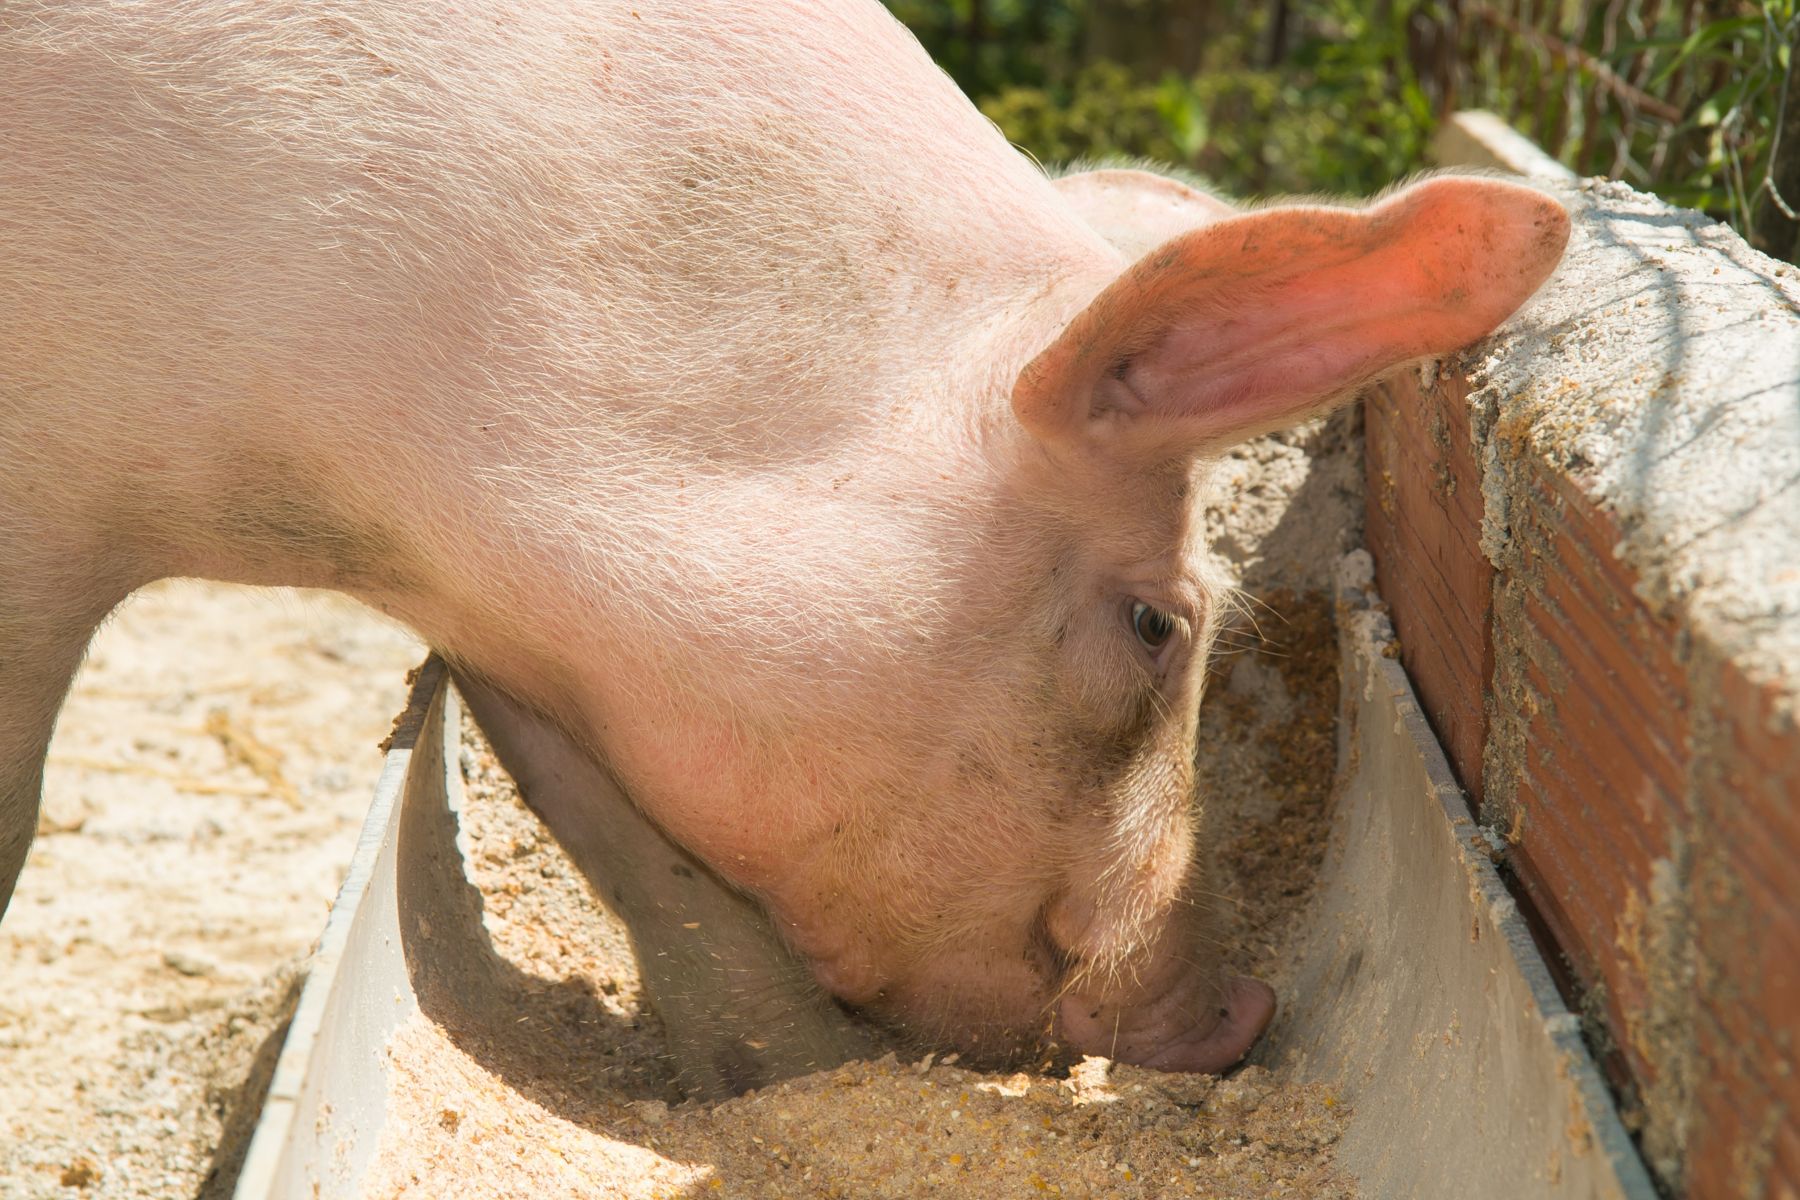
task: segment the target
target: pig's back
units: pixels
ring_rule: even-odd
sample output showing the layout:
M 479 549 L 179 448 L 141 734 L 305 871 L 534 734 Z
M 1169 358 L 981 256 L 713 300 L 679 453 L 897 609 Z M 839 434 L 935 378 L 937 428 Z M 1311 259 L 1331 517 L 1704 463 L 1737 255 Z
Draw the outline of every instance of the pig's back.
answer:
M 846 437 L 919 389 L 918 374 L 987 334 L 977 317 L 997 295 L 1031 292 L 1064 267 L 1074 228 L 1046 189 L 877 6 L 798 4 L 267 4 L 254 0 L 122 7 L 64 1 L 10 6 L 0 20 L 13 111 L 0 127 L 1 329 L 14 420 L 38 401 L 130 409 L 146 427 L 305 451 L 317 441 L 376 424 L 458 431 L 526 417 L 570 426 L 583 455 L 637 456 L 645 446 L 711 459 L 800 454 Z

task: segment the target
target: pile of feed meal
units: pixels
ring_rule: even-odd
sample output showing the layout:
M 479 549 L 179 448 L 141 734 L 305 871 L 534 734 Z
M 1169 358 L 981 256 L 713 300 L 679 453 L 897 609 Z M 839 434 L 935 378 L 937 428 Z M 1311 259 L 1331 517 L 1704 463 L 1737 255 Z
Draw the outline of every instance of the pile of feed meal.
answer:
M 913 1050 L 805 1076 L 719 1103 L 683 1102 L 664 1058 L 657 1020 L 644 1004 L 626 935 L 519 797 L 471 722 L 465 724 L 462 758 L 470 879 L 479 888 L 508 1020 L 415 1017 L 389 1042 L 387 1121 L 362 1192 L 373 1200 L 407 1197 L 688 1196 L 1351 1197 L 1355 1185 L 1334 1166 L 1334 1149 L 1351 1114 L 1329 1082 L 1301 1082 L 1255 1060 L 1225 1078 L 1166 1074 L 1089 1057 L 1071 1066 L 986 1074 Z M 1226 460 L 1211 532 L 1245 587 L 1241 617 L 1224 639 L 1200 725 L 1202 840 L 1221 907 L 1222 950 L 1232 967 L 1281 984 L 1283 947 L 1303 909 L 1325 842 L 1334 763 L 1336 639 L 1322 573 L 1354 535 L 1353 418 L 1346 417 L 1248 445 Z

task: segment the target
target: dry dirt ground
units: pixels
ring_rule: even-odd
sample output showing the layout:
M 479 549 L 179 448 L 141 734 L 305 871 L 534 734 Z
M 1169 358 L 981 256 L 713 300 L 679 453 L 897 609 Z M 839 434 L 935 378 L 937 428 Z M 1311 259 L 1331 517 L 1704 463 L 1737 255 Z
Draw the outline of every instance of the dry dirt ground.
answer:
M 297 973 L 281 967 L 305 954 L 321 929 L 369 801 L 380 762 L 376 747 L 404 699 L 404 672 L 423 655 L 414 638 L 339 596 L 172 581 L 145 590 L 123 605 L 97 637 L 52 742 L 38 838 L 0 932 L 0 1197 L 177 1197 L 218 1192 L 214 1157 L 228 1126 L 248 1115 L 238 1103 L 246 1076 L 286 1012 Z

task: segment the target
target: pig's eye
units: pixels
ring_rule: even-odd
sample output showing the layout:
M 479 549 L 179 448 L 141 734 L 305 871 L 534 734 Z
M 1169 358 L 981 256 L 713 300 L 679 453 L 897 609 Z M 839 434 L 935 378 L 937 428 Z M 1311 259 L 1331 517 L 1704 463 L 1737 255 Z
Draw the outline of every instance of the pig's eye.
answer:
M 1169 640 L 1174 632 L 1175 626 L 1173 618 L 1168 614 L 1141 601 L 1134 601 L 1131 608 L 1131 625 L 1140 643 L 1147 649 L 1153 652 L 1159 651 Z

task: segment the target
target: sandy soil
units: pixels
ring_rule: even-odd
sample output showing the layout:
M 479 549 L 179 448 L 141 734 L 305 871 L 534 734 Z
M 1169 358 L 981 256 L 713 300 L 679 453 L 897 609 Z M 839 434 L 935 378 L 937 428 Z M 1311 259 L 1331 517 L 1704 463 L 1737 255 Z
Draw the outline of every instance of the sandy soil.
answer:
M 144 590 L 121 608 L 98 636 L 60 722 L 50 756 L 39 835 L 0 934 L 0 1197 L 171 1197 L 218 1194 L 233 1173 L 248 1110 L 244 1086 L 269 1059 L 299 978 L 292 966 L 316 940 L 350 854 L 380 766 L 376 747 L 404 698 L 403 674 L 423 653 L 411 637 L 338 596 L 171 582 Z

